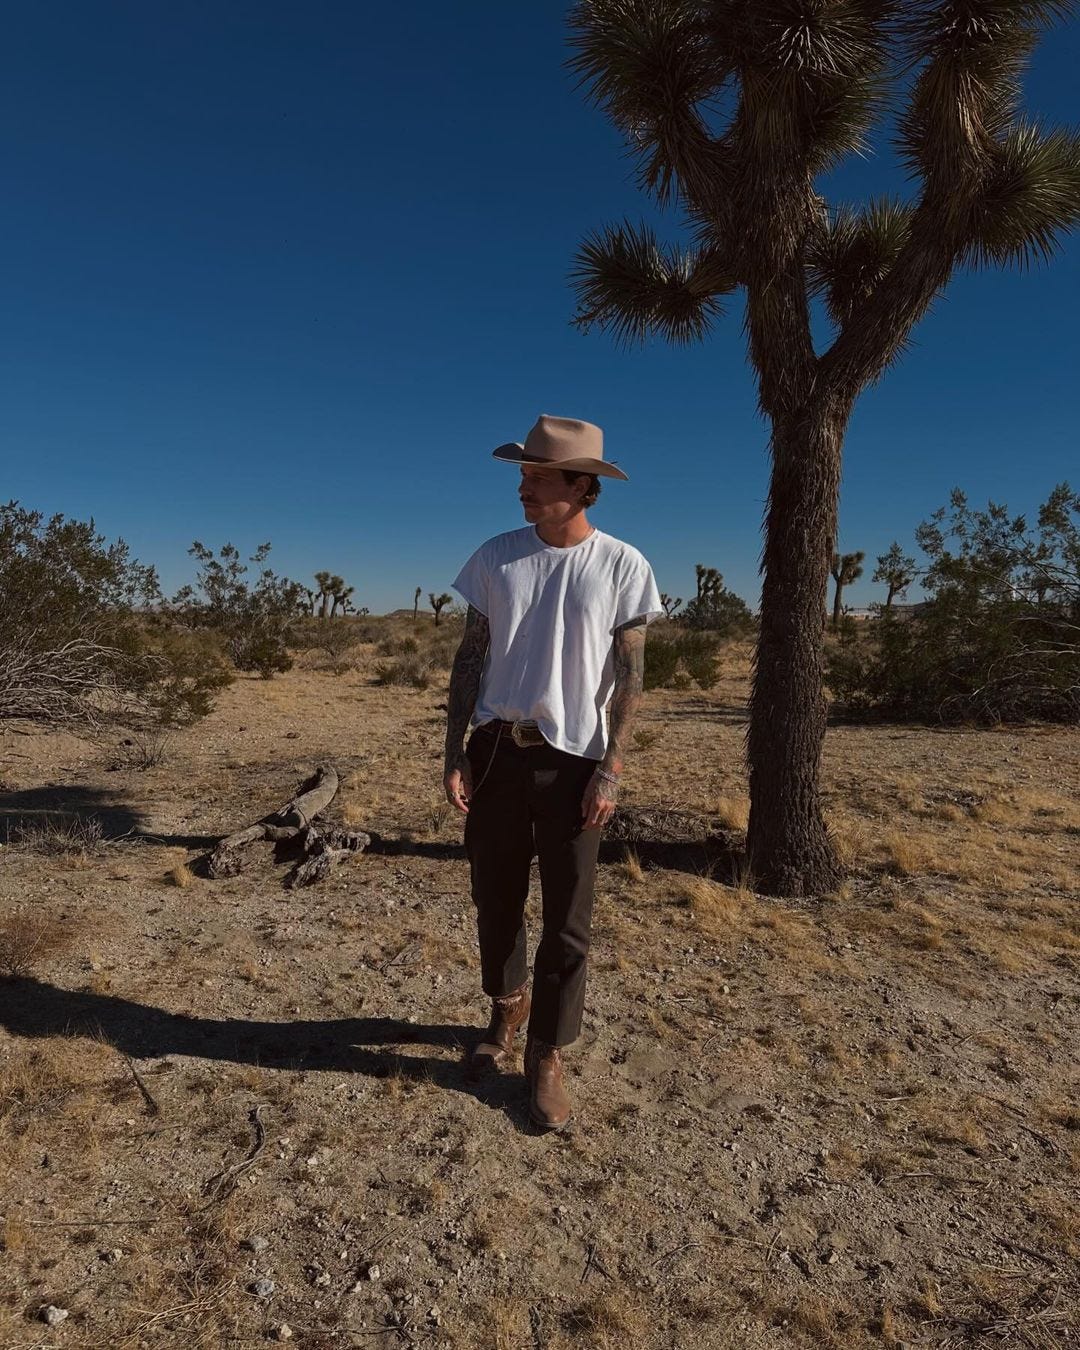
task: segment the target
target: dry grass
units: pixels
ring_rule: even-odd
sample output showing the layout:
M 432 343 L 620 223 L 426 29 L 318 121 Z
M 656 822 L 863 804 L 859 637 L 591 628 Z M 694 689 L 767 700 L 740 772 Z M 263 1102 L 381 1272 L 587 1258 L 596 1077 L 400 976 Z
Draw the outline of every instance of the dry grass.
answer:
M 23 907 L 0 918 L 0 977 L 21 978 L 30 975 L 34 969 L 44 963 L 57 958 L 72 947 L 84 930 L 80 921 L 70 918 L 62 919 L 51 914 Z
M 165 877 L 167 883 L 181 889 L 186 889 L 192 886 L 196 879 L 195 874 L 186 863 L 181 861 L 176 864 L 166 872 Z
M 102 846 L 103 828 L 100 819 L 94 816 L 44 814 L 36 819 L 21 819 L 9 831 L 8 843 L 45 856 L 84 855 L 98 852 Z
M 238 880 L 190 887 L 177 904 L 160 887 L 187 855 L 159 847 L 0 851 L 4 888 L 29 910 L 94 924 L 76 943 L 35 957 L 42 1002 L 62 1026 L 66 1001 L 116 1014 L 117 1043 L 0 1030 L 0 1172 L 4 1281 L 73 1307 L 61 1338 L 88 1349 L 259 1342 L 281 1320 L 320 1350 L 367 1322 L 358 1339 L 433 1339 L 467 1350 L 591 1347 L 894 1346 L 993 1325 L 1004 1345 L 1048 1265 L 994 1244 L 998 1233 L 1048 1257 L 1066 1284 L 1080 1240 L 1073 1184 L 1080 1162 L 1071 1061 L 1078 963 L 1076 742 L 1064 732 L 987 733 L 834 727 L 825 746 L 828 822 L 853 877 L 823 901 L 768 901 L 709 851 L 653 852 L 651 839 L 600 868 L 586 1034 L 566 1059 L 578 1119 L 570 1136 L 537 1137 L 525 1126 L 518 1073 L 473 1087 L 459 1069 L 466 1029 L 483 1021 L 466 860 L 424 846 L 362 856 L 319 890 L 298 896 L 279 888 L 283 868 L 265 856 Z M 240 680 L 196 734 L 179 733 L 159 773 L 86 781 L 152 816 L 163 834 L 211 834 L 279 805 L 309 765 L 333 757 L 343 771 L 345 820 L 394 838 L 458 839 L 461 820 L 441 812 L 442 676 L 426 690 L 372 684 L 375 662 L 429 656 L 430 622 L 410 652 L 411 620 L 350 648 L 345 675 L 297 670 L 271 682 Z M 741 751 L 745 670 L 725 660 L 717 689 L 649 694 L 645 734 L 623 782 L 627 805 L 681 807 L 738 834 L 747 822 Z M 267 1149 L 225 1207 L 199 1217 L 205 1181 L 251 1149 L 253 1105 L 266 1103 Z M 156 1229 L 36 1227 L 36 1215 L 129 1217 L 154 1200 Z M 29 1343 L 36 1307 L 0 1298 L 0 1345 Z M 162 1110 L 150 1120 L 123 1055 L 127 1044 Z M 353 1296 L 350 1286 L 375 1242 L 383 1279 Z M 253 1300 L 246 1282 L 270 1265 L 279 1288 L 270 1305 Z M 104 941 L 102 904 L 123 907 L 123 941 Z M 238 1244 L 262 1231 L 273 1244 L 261 1263 Z M 1056 1324 L 1030 1322 L 1024 1331 L 1055 1346 Z M 334 1278 L 325 1292 L 307 1274 L 316 1256 Z M 581 1273 L 591 1244 L 607 1273 Z M 529 935 L 536 940 L 539 890 L 534 877 Z M 931 1265 L 947 1244 L 965 1259 Z M 888 1256 L 868 1279 L 867 1252 Z M 54 766 L 80 762 L 68 744 Z
M 749 811 L 750 807 L 748 798 L 734 798 L 723 796 L 717 800 L 715 807 L 715 815 L 720 824 L 725 828 L 740 833 L 746 833 L 749 821 Z

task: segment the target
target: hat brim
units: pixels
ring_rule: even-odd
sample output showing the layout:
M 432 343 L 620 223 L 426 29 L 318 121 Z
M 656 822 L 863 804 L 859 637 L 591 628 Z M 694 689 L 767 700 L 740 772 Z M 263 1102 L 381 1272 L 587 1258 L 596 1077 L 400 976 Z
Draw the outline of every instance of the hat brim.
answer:
M 557 462 L 535 456 L 527 456 L 521 443 L 511 442 L 497 447 L 492 453 L 493 457 L 504 462 L 523 464 L 528 463 L 559 470 L 592 474 L 602 477 L 608 477 L 629 482 L 628 475 L 612 462 L 590 458 L 575 459 Z

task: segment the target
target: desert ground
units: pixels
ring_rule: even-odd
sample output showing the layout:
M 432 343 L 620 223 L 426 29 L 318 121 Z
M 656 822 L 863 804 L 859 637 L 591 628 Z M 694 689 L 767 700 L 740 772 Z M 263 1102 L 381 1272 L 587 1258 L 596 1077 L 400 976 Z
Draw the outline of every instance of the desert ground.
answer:
M 379 652 L 366 643 L 338 661 L 307 652 L 286 676 L 237 679 L 209 718 L 161 746 L 113 732 L 84 737 L 23 725 L 0 733 L 0 1344 L 6 1350 L 229 1346 L 441 1346 L 472 1350 L 554 1350 L 558 1347 L 1071 1346 L 1080 1343 L 1080 732 L 1064 728 L 830 727 L 825 758 L 828 818 L 851 875 L 836 894 L 809 903 L 762 898 L 749 889 L 738 855 L 747 813 L 742 755 L 749 649 L 728 647 L 719 684 L 649 692 L 625 779 L 624 806 L 707 823 L 701 841 L 608 838 L 600 867 L 589 1005 L 582 1039 L 566 1054 L 576 1119 L 567 1134 L 541 1135 L 528 1124 L 521 1069 L 473 1081 L 462 1054 L 485 1021 L 460 820 L 441 799 L 445 668 L 424 688 L 376 685 Z M 216 839 L 279 807 L 320 763 L 335 764 L 344 786 L 330 813 L 377 839 L 312 889 L 287 890 L 288 862 L 260 844 L 240 877 L 211 882 L 195 866 Z

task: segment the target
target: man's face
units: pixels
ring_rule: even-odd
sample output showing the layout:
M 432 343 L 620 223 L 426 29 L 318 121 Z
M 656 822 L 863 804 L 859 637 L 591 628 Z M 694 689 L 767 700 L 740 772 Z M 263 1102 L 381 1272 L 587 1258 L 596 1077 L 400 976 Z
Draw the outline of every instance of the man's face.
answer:
M 533 524 L 560 525 L 579 509 L 582 490 L 580 478 L 567 483 L 560 470 L 532 465 L 522 465 L 519 492 L 526 520 Z

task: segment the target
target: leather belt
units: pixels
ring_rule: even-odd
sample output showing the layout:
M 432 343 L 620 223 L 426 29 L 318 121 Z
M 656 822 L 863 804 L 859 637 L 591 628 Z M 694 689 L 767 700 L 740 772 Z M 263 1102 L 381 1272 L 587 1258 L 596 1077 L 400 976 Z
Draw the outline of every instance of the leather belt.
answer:
M 535 747 L 547 744 L 546 740 L 535 721 L 521 720 L 512 722 L 495 719 L 485 725 L 497 728 L 500 733 L 506 731 L 515 745 L 521 748 Z

